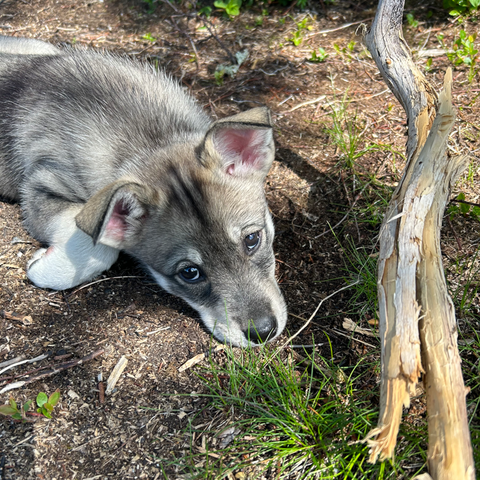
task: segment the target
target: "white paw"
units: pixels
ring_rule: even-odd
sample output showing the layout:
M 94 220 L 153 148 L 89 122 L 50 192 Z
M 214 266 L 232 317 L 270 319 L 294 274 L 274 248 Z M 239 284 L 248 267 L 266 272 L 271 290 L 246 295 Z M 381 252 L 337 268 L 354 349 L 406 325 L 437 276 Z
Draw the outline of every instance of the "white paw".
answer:
M 41 248 L 37 250 L 36 250 L 32 257 L 31 258 L 27 263 L 27 271 L 29 270 L 32 265 L 43 257 L 47 251 L 47 249 L 45 248 Z
M 37 250 L 27 264 L 27 276 L 36 286 L 43 288 L 49 288 L 57 290 L 61 290 L 73 287 L 71 279 L 73 275 L 69 271 L 69 267 L 68 263 L 63 261 L 63 256 L 59 250 L 49 246 L 49 249 L 43 248 Z

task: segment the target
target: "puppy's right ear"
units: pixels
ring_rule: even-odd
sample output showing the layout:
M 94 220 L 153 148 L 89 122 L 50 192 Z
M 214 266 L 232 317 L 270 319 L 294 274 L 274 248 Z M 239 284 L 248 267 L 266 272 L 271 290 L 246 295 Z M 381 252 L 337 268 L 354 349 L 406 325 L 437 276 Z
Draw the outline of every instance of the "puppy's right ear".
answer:
M 133 246 L 138 240 L 142 231 L 145 221 L 149 215 L 150 207 L 158 203 L 158 192 L 144 185 L 124 180 L 120 180 L 109 185 L 92 196 L 75 218 L 77 227 L 92 237 L 95 244 L 99 243 L 119 249 L 123 249 Z

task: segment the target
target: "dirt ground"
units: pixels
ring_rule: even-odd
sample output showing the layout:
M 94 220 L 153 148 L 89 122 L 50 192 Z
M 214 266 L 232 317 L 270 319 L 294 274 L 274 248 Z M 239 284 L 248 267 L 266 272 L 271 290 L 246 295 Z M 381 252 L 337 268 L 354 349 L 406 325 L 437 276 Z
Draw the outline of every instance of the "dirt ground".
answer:
M 145 3 L 132 0 L 0 0 L 0 34 L 31 37 L 66 45 L 77 45 L 105 49 L 156 62 L 181 81 L 213 117 L 221 117 L 261 104 L 270 107 L 274 116 L 277 157 L 265 187 L 276 226 L 277 275 L 291 314 L 286 334 L 295 332 L 311 314 L 320 300 L 345 284 L 345 254 L 340 245 L 351 240 L 359 248 L 370 249 L 374 256 L 379 225 L 361 221 L 362 213 L 350 215 L 368 203 L 368 189 L 360 195 L 342 161 L 342 156 L 325 130 L 331 120 L 329 102 L 340 103 L 346 91 L 352 100 L 348 110 L 362 128 L 362 144 L 385 144 L 405 152 L 405 114 L 364 52 L 361 23 L 371 24 L 377 2 L 363 1 L 311 2 L 307 11 L 269 6 L 269 15 L 261 17 L 261 7 L 255 7 L 230 21 L 218 13 L 210 18 L 212 35 L 198 18 L 186 15 L 195 10 L 195 4 L 159 2 L 152 14 Z M 0 480 L 53 479 L 162 478 L 161 459 L 181 457 L 187 441 L 181 432 L 189 416 L 199 411 L 205 401 L 194 394 L 203 389 L 192 369 L 179 373 L 179 367 L 195 355 L 208 351 L 212 339 L 200 326 L 197 313 L 180 300 L 165 293 L 126 255 L 97 281 L 66 292 L 47 291 L 34 287 L 25 276 L 26 262 L 39 245 L 22 227 L 20 206 L 0 201 L 0 363 L 21 356 L 28 360 L 48 353 L 47 358 L 0 373 L 0 389 L 16 375 L 44 367 L 33 376 L 59 364 L 97 353 L 95 358 L 0 395 L 0 404 L 6 403 L 11 393 L 19 402 L 34 397 L 40 390 L 49 394 L 59 389 L 62 395 L 52 420 L 23 424 L 1 417 L 0 425 Z M 352 366 L 370 348 L 351 340 L 341 323 L 348 314 L 348 290 L 326 302 L 311 325 L 295 341 L 300 344 L 323 343 L 330 338 L 336 362 Z M 473 99 L 480 95 L 478 80 L 468 85 L 466 68 L 455 70 L 454 100 L 460 111 L 451 146 L 454 152 L 479 155 L 479 110 Z M 459 216 L 444 223 L 442 246 L 449 281 L 457 281 L 455 261 L 459 254 L 472 255 L 477 249 L 480 227 L 477 219 Z M 439 48 L 434 36 L 441 31 L 451 43 L 456 26 L 434 1 L 414 10 L 420 25 L 406 28 L 407 41 L 415 49 Z M 391 188 L 399 180 L 403 164 L 400 156 L 384 150 L 372 151 L 358 159 L 357 170 L 372 175 Z M 234 54 L 248 48 L 249 56 L 236 75 L 217 86 L 214 76 L 216 65 L 229 62 L 226 50 Z M 122 355 L 129 360 L 115 392 L 100 403 L 98 380 L 99 373 L 106 379 Z M 438 88 L 449 60 L 442 53 L 434 55 L 428 78 Z M 470 202 L 478 202 L 478 172 L 475 166 L 470 179 L 458 186 Z M 307 21 L 299 47 L 287 41 L 306 17 Z M 312 50 L 323 47 L 329 55 L 323 63 L 309 63 Z M 356 315 L 353 320 L 366 327 L 370 316 Z M 217 412 L 206 410 L 204 421 L 210 422 Z M 167 470 L 168 478 L 180 478 L 174 470 Z M 464 28 L 473 31 L 479 26 L 466 23 Z M 423 70 L 427 57 L 417 56 Z M 381 218 L 382 206 L 374 214 Z M 366 388 L 377 389 L 375 381 Z

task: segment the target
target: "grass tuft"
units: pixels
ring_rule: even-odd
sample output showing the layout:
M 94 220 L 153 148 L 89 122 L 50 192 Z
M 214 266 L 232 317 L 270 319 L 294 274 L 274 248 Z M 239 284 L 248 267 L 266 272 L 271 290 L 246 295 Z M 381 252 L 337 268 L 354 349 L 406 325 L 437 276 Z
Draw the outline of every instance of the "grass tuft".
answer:
M 201 425 L 201 415 L 191 419 L 185 434 L 190 443 L 184 457 L 170 462 L 184 478 L 193 479 L 251 478 L 260 479 L 365 479 L 409 478 L 415 472 L 402 468 L 401 464 L 407 462 L 410 466 L 412 450 L 418 447 L 417 431 L 407 446 L 403 445 L 405 454 L 398 457 L 394 462 L 372 465 L 368 463 L 368 446 L 358 443 L 375 424 L 378 410 L 377 386 L 378 362 L 366 355 L 355 367 L 341 368 L 335 361 L 326 359 L 313 352 L 300 355 L 293 350 L 275 350 L 270 344 L 260 348 L 241 350 L 227 349 L 224 366 L 220 366 L 212 360 L 208 368 L 199 373 L 206 389 L 204 396 L 208 401 L 208 408 L 218 411 L 218 425 Z M 425 455 L 421 452 L 419 467 L 423 466 Z

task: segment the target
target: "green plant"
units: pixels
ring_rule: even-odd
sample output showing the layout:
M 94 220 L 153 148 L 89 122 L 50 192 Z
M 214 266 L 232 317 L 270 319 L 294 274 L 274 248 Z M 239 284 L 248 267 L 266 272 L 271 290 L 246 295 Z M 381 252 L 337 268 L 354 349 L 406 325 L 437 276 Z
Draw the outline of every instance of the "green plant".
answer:
M 443 34 L 436 35 L 442 47 L 445 49 L 448 59 L 456 66 L 465 65 L 469 66 L 469 70 L 468 79 L 469 83 L 472 83 L 475 76 L 478 72 L 476 65 L 478 61 L 478 50 L 475 45 L 477 34 L 467 35 L 463 28 L 459 33 L 459 37 L 454 40 L 452 47 L 452 51 L 448 49 L 445 43 Z
M 156 38 L 151 35 L 151 33 L 147 33 L 143 35 L 142 38 L 143 39 L 153 43 L 156 42 Z
M 343 280 L 348 284 L 352 284 L 350 296 L 348 302 L 350 310 L 348 313 L 357 315 L 361 317 L 367 316 L 371 318 L 377 318 L 378 303 L 377 294 L 377 253 L 374 251 L 369 251 L 363 247 L 357 247 L 350 236 L 342 243 L 336 234 L 334 234 L 337 241 L 343 253 L 344 269 Z M 383 214 L 388 202 L 383 205 L 382 212 Z M 382 215 L 379 215 L 377 220 L 381 222 Z
M 245 61 L 248 57 L 249 53 L 247 49 L 236 53 L 235 56 L 237 63 L 232 65 L 233 64 L 221 64 L 216 67 L 214 74 L 217 85 L 222 85 L 224 80 L 225 75 L 229 75 L 230 77 L 234 77 L 238 71 L 240 67 Z
M 342 57 L 345 61 L 350 62 L 353 58 L 351 54 L 353 53 L 356 42 L 354 41 L 350 41 L 347 45 L 346 47 L 340 47 L 340 45 L 336 43 L 333 44 L 334 49 L 338 55 Z
M 318 55 L 315 49 L 314 51 L 313 49 L 311 57 L 308 61 L 316 63 L 320 63 L 325 61 L 328 56 L 329 56 L 323 48 L 319 47 L 318 51 Z
M 227 2 L 220 0 L 216 0 L 213 5 L 217 8 L 224 10 L 225 12 L 229 18 L 239 15 L 241 6 L 242 4 L 242 0 L 228 0 L 228 2 Z
M 295 46 L 299 46 L 302 43 L 305 32 L 305 30 L 311 30 L 312 26 L 308 25 L 308 19 L 306 16 L 303 20 L 297 23 L 296 24 L 297 29 L 293 32 L 291 37 L 284 38 L 288 41 L 292 42 Z
M 465 195 L 462 191 L 456 198 L 456 203 L 453 203 L 448 207 L 447 212 L 451 221 L 457 215 L 469 216 L 479 221 L 480 221 L 480 207 L 475 205 L 471 205 L 465 201 Z
M 470 391 L 467 397 L 467 407 L 470 419 L 469 426 L 472 441 L 472 445 L 476 446 L 480 445 L 480 377 L 478 373 L 480 369 L 480 334 L 478 331 L 478 318 L 479 312 L 477 308 L 476 314 L 476 318 L 465 318 L 459 329 L 459 349 L 463 367 L 462 369 L 464 377 L 465 385 Z M 474 459 L 477 471 L 480 467 L 480 449 L 474 446 Z
M 443 0 L 443 7 L 448 10 L 450 15 L 457 16 L 470 13 L 476 9 L 480 6 L 480 0 Z
M 358 42 L 351 40 L 353 41 L 351 41 L 347 44 L 347 48 L 350 53 L 353 53 L 355 46 L 357 43 Z
M 412 13 L 408 13 L 406 16 L 407 21 L 410 27 L 415 28 L 417 28 L 419 24 L 419 22 L 417 21 Z
M 33 400 L 29 400 L 19 407 L 14 399 L 10 397 L 9 403 L 4 405 L 0 406 L 0 414 L 10 416 L 14 419 L 19 420 L 26 420 L 27 415 L 35 415 L 29 411 Z M 47 418 L 52 418 L 51 413 L 58 402 L 60 398 L 60 394 L 58 390 L 48 397 L 44 392 L 40 392 L 37 396 L 36 401 L 38 407 L 37 409 L 37 413 Z
M 459 318 L 470 315 L 475 311 L 478 318 L 478 308 L 476 304 L 476 297 L 480 286 L 477 281 L 480 271 L 479 263 L 480 257 L 480 247 L 477 247 L 473 254 L 463 255 L 459 255 L 452 263 L 449 269 L 450 277 L 448 284 L 450 294 L 455 305 L 456 313 Z
M 43 415 L 47 418 L 52 418 L 51 413 L 58 402 L 60 398 L 60 394 L 58 390 L 48 397 L 44 392 L 41 392 L 37 395 L 36 402 L 39 408 L 37 408 L 37 412 Z
M 427 73 L 431 71 L 432 67 L 433 61 L 431 57 L 429 57 L 426 62 L 425 66 L 425 70 Z
M 329 136 L 331 140 L 338 148 L 342 154 L 345 160 L 347 168 L 355 170 L 355 160 L 365 154 L 368 149 L 361 149 L 361 143 L 362 129 L 360 128 L 356 113 L 352 116 L 348 115 L 347 112 L 350 101 L 348 97 L 348 92 L 346 92 L 341 100 L 337 103 L 332 103 L 330 116 L 332 120 L 331 126 L 326 126 L 325 131 Z
M 203 15 L 207 18 L 209 18 L 211 16 L 212 8 L 209 6 L 204 6 L 198 11 L 198 15 Z M 206 28 L 204 27 L 203 27 L 204 29 Z

